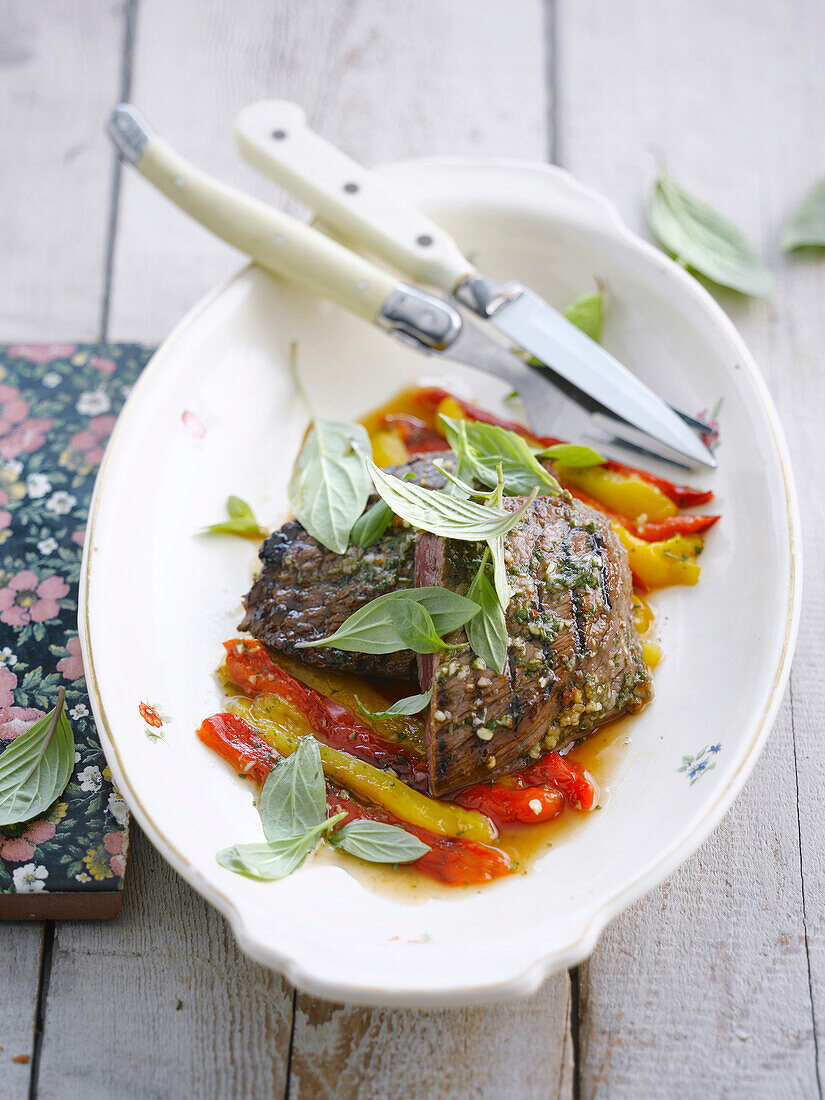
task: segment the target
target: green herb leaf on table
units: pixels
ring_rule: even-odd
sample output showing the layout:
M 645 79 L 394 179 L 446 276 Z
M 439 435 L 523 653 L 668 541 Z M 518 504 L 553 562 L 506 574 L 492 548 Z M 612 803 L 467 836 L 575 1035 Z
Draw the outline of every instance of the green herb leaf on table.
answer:
M 570 468 L 585 468 L 605 464 L 607 460 L 603 456 L 593 449 L 582 445 L 561 443 L 550 446 L 537 453 L 537 457 L 541 459 L 552 460 Z
M 203 533 L 218 534 L 229 534 L 256 540 L 266 538 L 269 532 L 259 525 L 252 509 L 248 503 L 236 496 L 229 496 L 226 506 L 229 519 L 203 528 Z
M 405 863 L 417 860 L 432 849 L 417 837 L 403 828 L 382 822 L 369 820 L 357 820 L 349 823 L 330 836 L 330 843 L 363 860 L 379 863 Z
M 427 654 L 445 651 L 454 648 L 446 643 L 435 630 L 432 617 L 422 605 L 414 601 L 393 601 L 388 605 L 390 618 L 403 647 L 411 649 L 414 653 Z
M 560 492 L 558 483 L 536 458 L 524 437 L 499 426 L 454 419 L 441 415 L 440 420 L 445 429 L 447 440 L 457 457 L 456 475 L 467 481 L 466 470 L 487 486 L 496 486 L 498 478 L 498 466 L 502 467 L 505 494 L 516 496 L 527 495 L 534 487 L 546 495 Z
M 289 486 L 289 496 L 296 517 L 308 532 L 328 549 L 340 554 L 346 553 L 353 526 L 364 511 L 370 491 L 370 480 L 364 468 L 364 458 L 372 452 L 366 428 L 358 424 L 317 419 L 311 429 L 298 457 Z
M 399 635 L 391 615 L 391 605 L 398 602 L 411 601 L 418 603 L 428 612 L 437 634 L 444 635 L 463 625 L 478 612 L 478 607 L 473 601 L 447 589 L 433 586 L 391 592 L 379 597 L 360 608 L 345 621 L 334 634 L 316 641 L 296 643 L 299 648 L 330 646 L 350 652 L 377 654 L 391 653 L 406 648 Z
M 791 217 L 784 230 L 782 240 L 782 248 L 785 253 L 804 247 L 825 247 L 825 180 L 821 180 L 811 189 Z
M 754 297 L 769 297 L 772 289 L 771 277 L 766 267 L 739 229 L 705 203 L 688 194 L 667 175 L 662 175 L 655 184 L 649 208 L 649 224 L 655 239 L 682 264 L 720 285 Z
M 515 511 L 506 513 L 463 498 L 452 496 L 437 490 L 428 490 L 386 474 L 367 458 L 367 467 L 376 489 L 379 494 L 398 516 L 415 527 L 444 537 L 465 541 L 483 541 L 506 533 L 518 524 L 532 502 L 538 490 L 534 489 L 525 504 Z
M 74 768 L 75 745 L 73 732 L 65 713 L 65 690 L 60 688 L 57 705 L 22 734 L 8 744 L 0 756 L 0 826 L 25 822 L 45 811 L 66 788 Z
M 370 547 L 382 537 L 393 519 L 393 512 L 384 501 L 379 499 L 367 509 L 354 525 L 350 534 L 350 544 L 357 547 L 364 548 Z
M 305 834 L 325 821 L 327 813 L 325 783 L 318 744 L 313 737 L 304 737 L 293 754 L 277 763 L 267 777 L 262 787 L 258 803 L 264 834 L 268 841 L 280 840 Z
M 297 869 L 316 846 L 322 834 L 329 831 L 338 821 L 345 817 L 346 813 L 341 813 L 298 835 L 264 842 L 236 845 L 219 852 L 216 857 L 219 864 L 231 871 L 262 880 L 276 880 L 287 876 Z
M 500 674 L 504 671 L 509 640 L 503 608 L 495 589 L 487 576 L 486 567 L 487 556 L 486 553 L 468 591 L 468 597 L 478 604 L 480 613 L 472 618 L 465 627 L 469 643 L 473 651 L 484 661 L 486 666 Z
M 603 294 L 598 291 L 580 296 L 564 312 L 564 316 L 572 323 L 597 343 L 601 341 L 603 326 Z
M 419 713 L 427 707 L 432 699 L 433 689 L 431 688 L 425 692 L 400 699 L 385 710 L 374 712 L 365 707 L 359 697 L 355 696 L 359 710 L 369 721 L 380 721 L 397 717 L 411 716 Z

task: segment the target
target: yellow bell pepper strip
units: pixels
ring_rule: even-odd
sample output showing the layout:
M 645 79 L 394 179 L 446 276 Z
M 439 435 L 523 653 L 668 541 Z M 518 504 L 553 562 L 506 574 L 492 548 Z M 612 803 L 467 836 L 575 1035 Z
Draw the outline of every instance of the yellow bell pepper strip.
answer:
M 642 653 L 642 658 L 646 666 L 651 669 L 656 668 L 661 661 L 663 656 L 662 648 L 657 643 L 651 642 L 643 641 L 641 645 Z
M 409 461 L 410 453 L 398 429 L 382 429 L 375 432 L 371 437 L 374 462 L 380 467 L 403 464 Z
M 636 631 L 639 635 L 645 634 L 652 624 L 654 620 L 655 616 L 650 606 L 638 593 L 634 591 L 632 599 L 631 613 Z
M 628 475 L 605 466 L 597 466 L 580 469 L 573 469 L 558 464 L 556 468 L 561 485 L 574 487 L 606 506 L 609 510 L 634 521 L 644 518 L 651 521 L 660 521 L 675 516 L 678 510 L 676 504 L 665 495 L 660 489 L 639 477 Z
M 662 542 L 650 542 L 637 538 L 615 520 L 611 525 L 627 551 L 630 568 L 637 582 L 646 590 L 676 585 L 695 585 L 699 579 L 700 567 L 694 560 L 704 547 L 701 536 L 688 536 L 678 535 Z
M 491 820 L 480 813 L 435 800 L 401 782 L 398 778 L 344 752 L 339 751 L 319 742 L 319 749 L 324 773 L 359 796 L 382 807 L 398 818 L 413 825 L 444 836 L 471 840 L 488 845 L 496 839 L 497 831 Z M 246 720 L 284 757 L 296 750 L 301 737 L 314 732 L 303 717 L 276 696 L 261 695 L 253 702 L 239 697 L 229 701 L 230 710 Z

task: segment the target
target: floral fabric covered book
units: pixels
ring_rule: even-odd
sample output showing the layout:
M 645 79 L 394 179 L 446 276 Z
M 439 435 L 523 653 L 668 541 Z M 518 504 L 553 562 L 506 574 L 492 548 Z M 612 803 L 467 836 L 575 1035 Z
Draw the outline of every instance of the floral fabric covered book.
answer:
M 65 705 L 76 741 L 75 769 L 66 790 L 44 814 L 25 824 L 0 826 L 0 918 L 113 916 L 120 907 L 128 844 L 128 811 L 114 785 L 98 739 L 85 686 L 77 628 L 78 581 L 87 514 L 96 473 L 118 412 L 151 352 L 136 345 L 17 344 L 0 348 L 0 751 L 55 705 L 60 687 L 66 689 Z

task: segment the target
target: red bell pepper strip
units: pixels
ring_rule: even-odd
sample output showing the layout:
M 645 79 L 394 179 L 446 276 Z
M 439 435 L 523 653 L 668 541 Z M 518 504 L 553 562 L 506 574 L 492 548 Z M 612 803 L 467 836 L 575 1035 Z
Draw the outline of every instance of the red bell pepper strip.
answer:
M 558 753 L 551 752 L 540 758 L 537 762 L 517 775 L 528 783 L 550 784 L 562 792 L 570 805 L 575 809 L 592 810 L 597 803 L 600 789 L 591 775 L 577 763 L 568 761 Z
M 197 732 L 199 739 L 234 767 L 241 775 L 251 775 L 258 783 L 262 783 L 278 759 L 278 753 L 245 720 L 231 713 L 223 712 L 212 716 L 204 720 Z
M 410 454 L 444 451 L 448 449 L 445 438 L 427 425 L 422 419 L 406 414 L 386 414 L 382 419 L 382 425 L 388 428 L 394 428 L 399 432 Z
M 510 859 L 503 851 L 474 842 L 441 836 L 399 820 L 382 809 L 365 806 L 336 791 L 330 791 L 329 785 L 327 800 L 330 814 L 346 812 L 348 816 L 335 828 L 341 828 L 350 821 L 358 819 L 376 820 L 399 826 L 416 836 L 431 848 L 428 852 L 410 865 L 434 879 L 449 885 L 479 885 L 509 873 L 511 869 Z
M 531 440 L 535 440 L 545 446 L 549 446 L 563 441 L 549 437 L 538 437 L 522 424 L 499 417 L 461 399 L 439 387 L 421 388 L 414 397 L 423 407 L 435 411 L 444 399 L 449 398 L 459 406 L 467 418 L 474 421 L 504 428 Z
M 404 822 L 376 807 L 367 807 L 347 797 L 327 783 L 327 807 L 331 815 L 344 811 L 348 816 L 340 825 L 359 818 L 382 821 L 400 826 L 418 837 L 432 849 L 412 865 L 434 879 L 451 885 L 480 884 L 510 872 L 510 860 L 504 852 L 473 842 L 444 837 Z M 258 783 L 263 783 L 278 758 L 278 754 L 245 720 L 231 713 L 220 713 L 205 719 L 197 733 L 202 742 L 215 751 L 242 774 L 252 775 Z
M 713 526 L 721 517 L 717 515 L 700 515 L 688 513 L 674 516 L 660 521 L 651 521 L 639 524 L 608 508 L 601 502 L 573 487 L 568 487 L 568 491 L 573 497 L 614 520 L 637 537 L 652 542 L 665 540 L 679 534 L 692 534 L 701 532 Z
M 226 667 L 231 678 L 238 686 L 254 694 L 272 693 L 302 713 L 315 732 L 329 745 L 385 769 L 390 768 L 407 784 L 425 792 L 428 788 L 426 764 L 423 758 L 377 733 L 342 704 L 306 686 L 274 663 L 266 651 L 258 642 L 238 639 L 223 643 L 227 653 Z
M 464 789 L 453 796 L 453 801 L 466 808 L 476 810 L 491 818 L 498 827 L 517 822 L 531 824 L 549 821 L 557 816 L 563 809 L 564 799 L 560 791 L 551 787 L 519 785 L 513 787 L 496 784 L 479 784 Z

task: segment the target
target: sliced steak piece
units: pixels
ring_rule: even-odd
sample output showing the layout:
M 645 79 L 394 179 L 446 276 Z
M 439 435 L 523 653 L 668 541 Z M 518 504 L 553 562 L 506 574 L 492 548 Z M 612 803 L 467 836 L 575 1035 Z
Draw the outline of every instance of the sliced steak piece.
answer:
M 509 581 L 514 593 L 506 615 L 510 640 L 505 674 L 493 673 L 470 651 L 463 628 L 448 639 L 465 645 L 460 651 L 418 657 L 421 688 L 435 687 L 426 722 L 430 785 L 434 795 L 443 795 L 512 770 L 519 759 L 564 746 L 618 715 L 640 709 L 651 696 L 651 683 L 631 617 L 632 582 L 625 551 L 601 513 L 566 497 L 538 497 L 522 522 L 505 537 L 505 555 Z M 464 594 L 480 562 L 481 546 L 421 534 L 416 551 L 415 585 L 440 585 Z M 506 498 L 503 507 L 516 510 L 524 500 Z
M 262 571 L 244 600 L 246 612 L 239 629 L 246 630 L 276 653 L 289 653 L 307 664 L 377 676 L 416 679 L 415 655 L 408 651 L 379 656 L 346 652 L 331 648 L 296 649 L 296 642 L 329 636 L 356 610 L 381 594 L 413 586 L 415 531 L 397 522 L 392 524 L 382 538 L 368 548 L 351 547 L 343 556 L 323 548 L 295 519 L 270 535 L 261 548 Z M 451 462 L 452 454 L 432 454 L 401 466 L 389 467 L 387 471 L 430 488 L 442 488 L 446 480 L 432 465 L 433 458 Z

